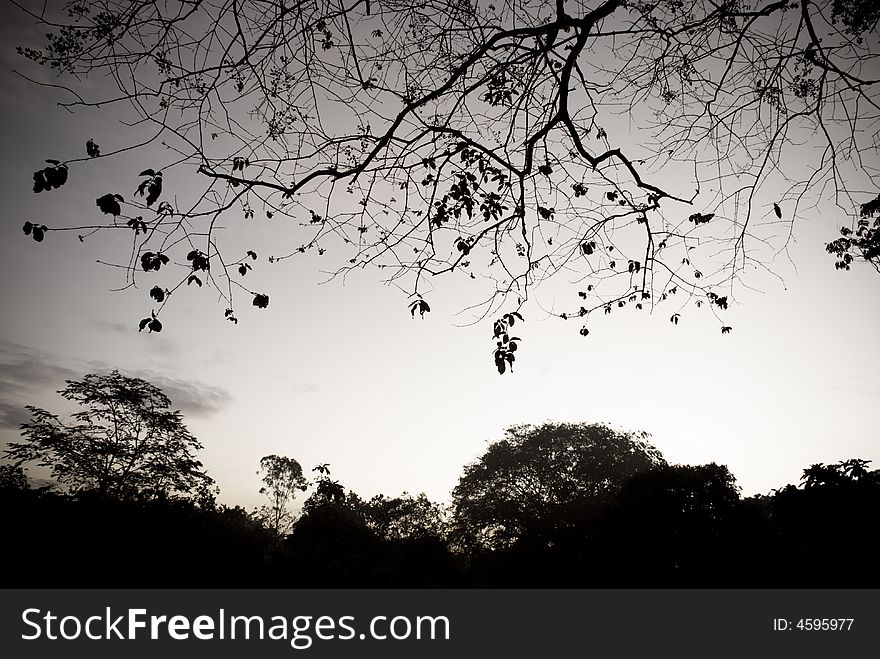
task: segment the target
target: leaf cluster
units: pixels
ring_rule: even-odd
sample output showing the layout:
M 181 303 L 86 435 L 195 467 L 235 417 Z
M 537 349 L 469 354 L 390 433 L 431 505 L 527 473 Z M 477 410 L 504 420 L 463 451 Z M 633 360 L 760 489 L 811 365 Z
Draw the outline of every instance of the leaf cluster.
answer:
M 68 166 L 55 159 L 48 159 L 45 161 L 53 166 L 42 169 L 33 173 L 33 192 L 37 193 L 59 188 L 67 182 L 68 178 Z

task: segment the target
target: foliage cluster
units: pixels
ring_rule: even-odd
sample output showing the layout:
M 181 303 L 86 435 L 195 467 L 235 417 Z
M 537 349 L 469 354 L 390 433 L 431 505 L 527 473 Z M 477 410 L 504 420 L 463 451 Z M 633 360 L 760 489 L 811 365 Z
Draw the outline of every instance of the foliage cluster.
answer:
M 75 231 L 81 241 L 118 230 L 130 234 L 131 248 L 104 261 L 125 270 L 130 287 L 143 278 L 151 292 L 139 328 L 159 332 L 163 307 L 181 291 L 213 288 L 229 321 L 238 324 L 241 295 L 259 310 L 268 307 L 269 294 L 250 286 L 251 272 L 290 258 L 320 258 L 337 276 L 374 266 L 408 294 L 411 315 L 425 317 L 437 278 L 457 278 L 467 286 L 465 306 L 495 323 L 493 360 L 500 374 L 512 369 L 517 343 L 506 331 L 538 287 L 553 278 L 577 286 L 554 302 L 553 315 L 582 319 L 581 335 L 589 335 L 589 322 L 626 308 L 645 312 L 662 306 L 676 325 L 696 306 L 715 315 L 724 335 L 733 328 L 723 314 L 746 282 L 787 246 L 805 214 L 833 207 L 863 212 L 828 248 L 844 271 L 859 259 L 878 267 L 877 226 L 863 191 L 877 190 L 874 127 L 878 118 L 878 3 L 837 0 L 686 0 L 660 3 L 637 0 L 497 0 L 491 4 L 452 0 L 265 3 L 176 0 L 160 3 L 72 0 L 30 16 L 48 31 L 45 41 L 19 47 L 22 57 L 58 72 L 57 86 L 70 91 L 67 109 L 129 107 L 153 135 L 144 145 L 123 142 L 104 149 L 90 137 L 82 153 L 47 160 L 34 174 L 34 191 L 57 195 L 56 189 L 89 176 L 97 161 L 117 157 L 131 173 L 132 196 L 99 189 L 95 220 L 76 227 L 25 222 L 24 232 L 40 243 L 51 230 Z M 250 240 L 258 233 L 271 233 L 276 252 L 259 258 Z M 219 219 L 240 230 L 225 242 Z M 88 84 L 97 77 L 117 88 Z M 511 319 L 499 333 L 496 318 Z
M 825 587 L 845 584 L 876 585 L 873 549 L 879 540 L 876 510 L 880 504 L 880 470 L 870 471 L 868 461 L 854 459 L 806 468 L 800 485 L 788 485 L 768 495 L 743 499 L 728 468 L 718 465 L 669 465 L 643 434 L 624 433 L 600 425 L 550 424 L 513 427 L 463 472 L 449 508 L 433 503 L 423 494 L 363 499 L 330 477 L 329 464 L 315 466 L 316 478 L 307 485 L 297 461 L 272 454 L 261 461 L 270 514 L 256 514 L 194 496 L 135 496 L 128 487 L 66 489 L 30 487 L 21 465 L 0 465 L 0 489 L 5 537 L 0 557 L 9 585 L 52 587 L 186 586 L 195 587 Z M 289 528 L 291 496 L 300 489 L 312 490 Z

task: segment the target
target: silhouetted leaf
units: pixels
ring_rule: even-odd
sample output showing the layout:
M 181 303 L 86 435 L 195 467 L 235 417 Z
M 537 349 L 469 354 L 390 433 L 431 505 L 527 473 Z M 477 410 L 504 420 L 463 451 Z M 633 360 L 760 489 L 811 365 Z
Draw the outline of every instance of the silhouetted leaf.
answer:
M 147 224 L 142 220 L 144 219 L 140 216 L 128 220 L 126 224 L 135 231 L 135 234 L 138 235 L 142 232 L 146 234 L 148 230 Z
M 257 254 L 254 251 L 250 250 L 247 251 L 247 256 L 249 256 L 254 260 L 258 259 L 257 258 Z
M 164 301 L 165 297 L 165 291 L 157 285 L 150 290 L 150 296 L 158 302 L 160 303 Z
M 161 172 L 155 172 L 150 168 L 141 172 L 140 176 L 148 176 L 150 177 L 141 182 L 136 190 L 136 194 L 143 197 L 146 193 L 146 204 L 148 207 L 158 200 L 162 190 L 162 176 Z
M 200 287 L 202 286 L 202 282 L 199 277 L 193 274 L 188 277 L 187 281 L 187 285 L 189 285 L 193 283 L 195 283 Z
M 269 299 L 268 295 L 264 294 L 257 293 L 254 298 L 252 304 L 259 308 L 266 308 L 269 303 Z
M 148 317 L 143 319 L 139 322 L 139 332 L 146 328 L 149 323 L 150 323 L 152 319 Z
M 156 254 L 152 252 L 145 252 L 141 257 L 141 266 L 144 271 L 159 271 L 161 266 L 169 262 L 169 258 L 163 254 Z
M 421 317 L 424 318 L 424 314 L 431 311 L 430 307 L 426 301 L 420 299 L 413 301 L 410 305 L 411 314 L 413 318 L 417 310 L 419 312 Z
M 707 214 L 696 213 L 689 216 L 689 221 L 694 222 L 695 225 L 699 225 L 704 223 L 708 223 L 710 220 L 714 218 L 715 214 L 711 213 Z
M 23 231 L 25 235 L 30 235 L 33 227 L 33 225 L 30 221 L 26 221 L 23 226 Z
M 61 164 L 56 160 L 51 159 L 46 161 L 55 165 L 52 167 L 48 167 L 33 173 L 34 184 L 33 191 L 37 193 L 59 187 L 67 182 L 68 174 L 68 169 L 66 165 Z
M 780 206 L 776 203 L 773 204 L 774 211 L 777 217 L 781 219 L 782 217 L 782 212 Z
M 100 156 L 100 149 L 98 145 L 92 140 L 94 139 L 89 139 L 86 144 L 87 155 L 92 158 Z
M 193 271 L 202 270 L 207 272 L 210 268 L 207 256 L 199 250 L 192 250 L 187 255 L 187 260 L 191 261 Z
M 155 176 L 150 182 L 148 186 L 148 195 L 146 199 L 146 203 L 148 207 L 152 205 L 157 200 L 161 193 L 162 189 L 162 180 L 160 176 Z
M 153 318 L 149 324 L 149 328 L 151 332 L 161 332 L 162 328 L 162 324 L 157 318 Z
M 96 204 L 103 213 L 117 216 L 121 214 L 121 209 L 120 202 L 114 194 L 108 193 L 96 199 Z

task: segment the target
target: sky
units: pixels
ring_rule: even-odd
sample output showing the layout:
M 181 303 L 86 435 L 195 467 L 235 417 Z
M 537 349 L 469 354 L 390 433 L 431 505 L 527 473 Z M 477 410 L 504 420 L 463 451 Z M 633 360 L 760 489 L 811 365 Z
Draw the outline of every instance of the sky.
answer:
M 867 265 L 839 273 L 823 247 L 849 219 L 819 212 L 798 219 L 791 248 L 769 265 L 777 277 L 754 273 L 727 313 L 733 332 L 721 336 L 717 322 L 706 314 L 688 314 L 675 326 L 663 307 L 653 314 L 628 309 L 592 325 L 589 337 L 579 336 L 580 322 L 562 320 L 548 312 L 559 303 L 557 289 L 537 293 L 516 333 L 523 338 L 514 373 L 499 376 L 492 362 L 491 320 L 476 322 L 464 312 L 468 295 L 455 284 L 438 284 L 426 318 L 411 317 L 406 296 L 371 270 L 328 281 L 327 266 L 315 259 L 292 260 L 253 272 L 255 286 L 272 294 L 268 310 L 242 309 L 237 326 L 225 321 L 215 292 L 190 290 L 164 312 L 162 334 L 138 333 L 137 322 L 149 312 L 148 285 L 112 292 L 124 284 L 121 272 L 97 263 L 119 245 L 101 241 L 80 243 L 71 232 L 51 232 L 40 245 L 21 233 L 23 221 L 76 225 L 97 220 L 96 191 L 134 191 L 140 170 L 152 165 L 149 152 L 116 161 L 111 166 L 83 165 L 60 190 L 33 194 L 31 174 L 48 158 L 81 157 L 87 138 L 108 146 L 137 135 L 110 112 L 68 112 L 56 105 L 61 93 L 24 82 L 12 69 L 32 71 L 14 53 L 15 44 L 32 36 L 22 18 L 5 5 L 0 37 L 4 158 L 0 162 L 4 214 L 0 228 L 0 442 L 15 441 L 26 403 L 61 411 L 64 380 L 111 369 L 152 381 L 166 392 L 205 447 L 200 458 L 221 489 L 220 501 L 250 508 L 260 504 L 258 467 L 261 456 L 276 453 L 296 458 L 307 473 L 318 463 L 330 463 L 332 477 L 362 496 L 422 492 L 445 503 L 463 470 L 511 425 L 549 421 L 601 422 L 626 431 L 646 431 L 669 462 L 687 464 L 727 464 L 746 496 L 797 482 L 807 466 L 860 457 L 880 467 L 876 414 L 880 401 L 880 345 L 877 341 L 879 275 Z M 265 225 L 252 228 L 261 254 L 271 253 L 273 234 Z

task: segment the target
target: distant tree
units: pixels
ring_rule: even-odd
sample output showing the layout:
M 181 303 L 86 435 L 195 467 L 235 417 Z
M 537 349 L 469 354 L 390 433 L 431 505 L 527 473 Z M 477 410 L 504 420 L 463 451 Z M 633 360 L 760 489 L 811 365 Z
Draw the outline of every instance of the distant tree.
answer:
M 811 489 L 826 486 L 842 486 L 849 485 L 859 482 L 866 482 L 872 479 L 876 481 L 878 474 L 867 469 L 871 461 L 860 459 L 849 459 L 835 464 L 827 465 L 820 463 L 815 464 L 804 470 L 801 481 L 805 489 Z
M 380 494 L 363 503 L 360 508 L 368 526 L 384 539 L 391 540 L 416 539 L 430 537 L 444 539 L 448 531 L 448 522 L 446 511 L 439 505 L 429 500 L 423 492 L 415 497 L 404 492 L 400 497 L 390 497 Z
M 775 547 L 781 581 L 788 586 L 811 587 L 838 587 L 842 585 L 864 585 L 867 572 L 873 572 L 880 535 L 877 512 L 880 508 L 880 470 L 868 470 L 869 460 L 850 459 L 832 464 L 814 464 L 804 470 L 800 487 L 789 485 L 774 492 L 769 502 L 770 519 L 775 533 Z
M 745 550 L 742 545 L 745 524 L 740 524 L 740 494 L 735 479 L 727 467 L 712 463 L 703 465 L 662 465 L 636 475 L 621 489 L 602 524 L 602 529 L 595 547 L 608 571 L 605 575 L 589 574 L 594 582 L 604 576 L 603 585 L 619 584 L 670 587 L 688 585 L 693 586 L 734 585 L 741 573 L 736 567 L 745 562 Z
M 33 462 L 49 469 L 53 477 L 70 491 L 95 490 L 100 497 L 121 498 L 167 496 L 205 497 L 205 491 L 213 486 L 213 481 L 202 469 L 202 463 L 194 456 L 203 447 L 184 425 L 181 412 L 169 410 L 171 402 L 160 389 L 142 379 L 125 376 L 114 370 L 111 374 L 88 374 L 81 380 L 68 380 L 66 388 L 58 392 L 65 398 L 86 409 L 73 414 L 70 423 L 62 422 L 58 416 L 35 406 L 27 406 L 33 420 L 21 425 L 22 441 L 9 443 L 3 455 L 18 465 Z
M 717 527 L 723 525 L 726 516 L 740 499 L 736 479 L 726 466 L 711 463 L 703 465 L 662 465 L 633 477 L 622 489 L 617 498 L 620 504 L 638 512 L 646 521 L 653 517 L 669 520 L 670 516 L 693 517 L 699 518 L 700 522 Z
M 491 445 L 480 459 L 468 465 L 453 492 L 453 516 L 454 534 L 458 541 L 473 548 L 497 549 L 508 547 L 521 538 L 544 543 L 573 525 L 580 525 L 594 516 L 635 475 L 665 463 L 661 453 L 649 443 L 647 434 L 621 432 L 599 424 L 548 423 L 541 426 L 516 426 L 507 430 L 505 438 Z
M 293 502 L 297 491 L 307 491 L 308 483 L 303 474 L 301 466 L 295 459 L 274 454 L 263 457 L 260 461 L 263 486 L 260 490 L 270 501 L 269 506 L 264 509 L 263 517 L 276 540 L 290 527 L 293 517 L 289 507 Z
M 354 492 L 349 491 L 336 480 L 331 479 L 329 465 L 321 464 L 311 470 L 318 474 L 313 491 L 303 505 L 302 515 L 296 520 L 291 533 L 285 540 L 287 559 L 287 580 L 294 585 L 313 587 L 335 587 L 380 586 L 388 567 L 382 540 L 366 523 L 362 510 L 364 503 Z
M 0 465 L 0 491 L 17 491 L 29 489 L 29 480 L 24 470 L 20 465 L 6 464 Z
M 322 509 L 334 509 L 343 507 L 349 509 L 358 508 L 361 502 L 358 496 L 351 492 L 347 495 L 344 487 L 336 480 L 330 478 L 329 464 L 323 462 L 311 470 L 319 475 L 314 483 L 315 488 L 311 495 L 305 501 L 303 507 L 303 516 L 312 514 Z M 352 507 L 352 502 L 357 504 Z
M 270 296 L 248 285 L 250 271 L 291 258 L 323 259 L 337 276 L 374 266 L 409 294 L 408 309 L 425 316 L 433 278 L 458 277 L 472 287 L 476 315 L 501 323 L 494 360 L 500 373 L 510 369 L 518 342 L 508 333 L 509 320 L 549 278 L 582 282 L 554 305 L 559 318 L 576 318 L 584 336 L 589 322 L 625 307 L 639 311 L 666 305 L 675 325 L 695 306 L 714 313 L 723 334 L 731 331 L 723 315 L 739 290 L 737 285 L 786 247 L 803 219 L 839 207 L 854 215 L 880 187 L 872 159 L 878 103 L 877 3 L 836 0 L 566 0 L 425 1 L 376 0 L 277 2 L 73 0 L 38 12 L 19 2 L 47 38 L 21 45 L 21 55 L 57 73 L 51 85 L 72 91 L 62 105 L 111 112 L 123 102 L 154 132 L 144 143 L 166 148 L 141 154 L 151 168 L 128 162 L 130 188 L 96 191 L 95 216 L 77 225 L 26 221 L 23 233 L 41 243 L 53 231 L 68 230 L 83 240 L 127 230 L 131 244 L 108 262 L 148 281 L 140 329 L 162 330 L 158 316 L 178 291 L 213 289 L 228 320 L 238 323 L 243 307 L 267 308 Z M 110 149 L 83 135 L 83 152 L 48 159 L 34 174 L 34 192 L 50 195 L 106 158 L 130 158 L 134 144 L 116 143 Z M 856 255 L 877 266 L 877 231 L 862 221 L 829 248 L 845 269 Z M 216 228 L 225 224 L 271 233 L 278 252 L 263 255 L 237 231 L 226 240 Z

